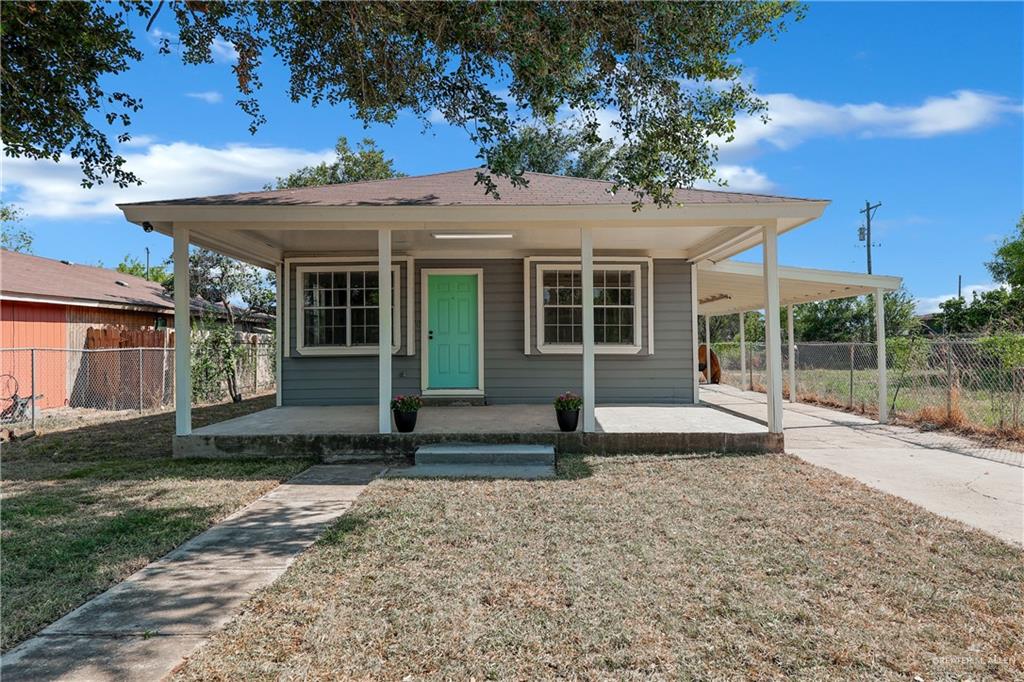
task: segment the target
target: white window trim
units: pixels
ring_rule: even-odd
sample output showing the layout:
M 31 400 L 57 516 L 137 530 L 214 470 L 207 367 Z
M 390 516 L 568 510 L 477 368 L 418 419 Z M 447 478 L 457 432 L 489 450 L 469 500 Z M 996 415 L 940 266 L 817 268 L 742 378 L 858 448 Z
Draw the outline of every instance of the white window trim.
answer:
M 639 354 L 643 347 L 643 327 L 644 301 L 642 281 L 642 268 L 640 264 L 623 264 L 607 263 L 593 266 L 594 272 L 613 270 L 619 271 L 628 270 L 634 273 L 634 289 L 636 301 L 633 306 L 634 313 L 635 344 L 595 344 L 595 354 L 609 355 L 622 354 Z M 535 296 L 536 342 L 537 351 L 542 354 L 582 354 L 582 344 L 546 344 L 544 338 L 543 274 L 548 271 L 581 270 L 580 263 L 546 264 L 537 264 L 535 278 L 536 287 Z
M 303 266 L 295 268 L 297 310 L 294 320 L 296 335 L 296 351 L 302 355 L 309 356 L 377 356 L 379 349 L 377 344 L 358 346 L 305 346 L 304 323 L 305 300 L 303 282 L 304 274 L 312 272 L 320 273 L 353 272 L 378 272 L 377 266 L 367 265 L 351 265 L 349 266 Z M 392 327 L 392 353 L 397 353 L 401 347 L 400 267 L 392 267 L 392 289 L 394 316 Z

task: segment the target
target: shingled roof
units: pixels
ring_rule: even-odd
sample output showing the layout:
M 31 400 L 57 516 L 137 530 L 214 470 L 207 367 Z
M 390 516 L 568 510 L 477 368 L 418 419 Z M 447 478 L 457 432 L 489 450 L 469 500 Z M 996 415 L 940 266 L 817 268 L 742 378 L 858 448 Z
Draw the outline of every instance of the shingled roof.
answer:
M 142 308 L 165 314 L 174 314 L 173 297 L 166 292 L 161 284 L 121 272 L 96 266 L 84 265 L 0 249 L 0 294 L 10 297 L 23 297 L 37 299 L 55 299 L 67 305 L 83 304 L 104 306 Z M 190 304 L 192 316 L 210 314 L 223 318 L 226 314 L 221 306 L 195 297 Z M 235 313 L 259 321 L 273 320 L 273 316 L 262 313 L 247 314 L 244 309 L 233 306 Z
M 303 206 L 362 206 L 366 207 L 421 206 L 558 206 L 585 205 L 629 205 L 635 201 L 635 195 L 625 189 L 613 194 L 611 182 L 530 172 L 524 174 L 530 183 L 526 188 L 515 188 L 504 178 L 493 177 L 499 189 L 500 199 L 484 193 L 484 188 L 476 183 L 479 167 L 447 172 L 382 180 L 297 188 L 123 204 L 161 206 L 187 205 L 210 206 L 232 205 Z M 676 200 L 683 204 L 756 204 L 814 200 L 761 194 L 699 189 L 677 189 Z
M 5 295 L 79 300 L 92 303 L 105 303 L 115 306 L 139 306 L 164 311 L 173 310 L 173 303 L 161 285 L 143 278 L 100 267 L 83 265 L 4 250 L 0 254 L 0 291 Z

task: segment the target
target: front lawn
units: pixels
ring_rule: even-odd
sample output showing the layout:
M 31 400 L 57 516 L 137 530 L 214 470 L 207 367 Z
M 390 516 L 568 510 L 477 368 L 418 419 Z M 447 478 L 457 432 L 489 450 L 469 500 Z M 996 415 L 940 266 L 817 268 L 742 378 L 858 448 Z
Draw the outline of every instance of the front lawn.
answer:
M 192 657 L 178 679 L 620 679 L 913 678 L 1010 678 L 1024 674 L 1024 553 L 987 536 L 789 456 L 704 458 L 593 458 L 562 461 L 560 479 L 547 482 L 408 480 L 376 480 L 343 518 L 275 584 L 257 594 L 230 627 Z
M 252 500 L 310 464 L 305 461 L 240 461 L 172 460 L 170 451 L 174 414 L 162 414 L 43 435 L 31 440 L 3 446 L 0 528 L 2 532 L 2 565 L 0 569 L 0 632 L 5 650 Z M 270 407 L 274 398 L 196 409 L 194 422 L 199 425 Z

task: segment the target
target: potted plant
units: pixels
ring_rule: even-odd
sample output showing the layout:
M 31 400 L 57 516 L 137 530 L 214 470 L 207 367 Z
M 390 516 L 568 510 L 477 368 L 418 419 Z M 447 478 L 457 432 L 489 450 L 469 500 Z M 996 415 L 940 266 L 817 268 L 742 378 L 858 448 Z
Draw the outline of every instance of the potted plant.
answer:
M 404 433 L 412 432 L 416 424 L 418 410 L 422 407 L 422 400 L 420 396 L 416 395 L 397 395 L 392 400 L 390 404 L 396 426 L 398 431 Z
M 579 414 L 583 402 L 580 396 L 571 392 L 566 392 L 556 397 L 554 401 L 554 405 L 558 424 L 561 431 L 566 432 L 572 432 L 577 429 Z

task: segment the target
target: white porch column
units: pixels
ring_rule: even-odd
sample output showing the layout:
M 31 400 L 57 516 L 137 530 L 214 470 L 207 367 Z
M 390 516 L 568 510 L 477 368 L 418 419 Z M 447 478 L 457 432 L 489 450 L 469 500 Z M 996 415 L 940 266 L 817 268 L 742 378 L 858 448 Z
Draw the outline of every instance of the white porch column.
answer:
M 740 388 L 748 388 L 747 383 L 747 372 L 746 367 L 747 359 L 746 355 L 747 353 L 745 343 L 745 312 L 738 313 L 739 319 L 740 360 Z
M 788 350 L 788 366 L 789 380 L 790 402 L 793 403 L 798 402 L 797 393 L 795 358 L 796 350 L 794 334 L 794 314 L 793 305 L 787 306 L 787 328 Z
M 282 406 L 282 380 L 283 342 L 282 335 L 285 330 L 283 320 L 284 312 L 283 279 L 285 275 L 283 264 L 279 263 L 275 270 L 276 294 L 275 339 L 276 343 L 275 352 L 275 365 L 276 407 Z
M 379 368 L 379 394 L 378 399 L 379 433 L 386 434 L 391 432 L 391 423 L 390 404 L 392 389 L 392 327 L 391 306 L 392 298 L 391 233 L 389 228 L 379 228 L 378 233 L 378 271 L 379 303 L 379 342 L 378 346 Z
M 700 384 L 699 379 L 700 375 L 699 366 L 699 338 L 698 309 L 699 305 L 697 285 L 698 268 L 696 263 L 692 263 L 690 273 L 691 277 L 690 288 L 691 298 L 690 302 L 691 320 L 691 340 L 692 362 L 692 392 L 694 405 L 699 403 Z
M 884 293 L 883 289 L 877 289 L 874 295 L 876 326 L 876 340 L 878 371 L 878 397 L 879 419 L 880 423 L 887 423 L 888 419 L 887 363 L 884 300 Z
M 783 433 L 781 338 L 780 322 L 779 318 L 780 302 L 778 267 L 777 225 L 773 222 L 763 227 L 763 262 L 765 306 L 767 388 L 767 419 L 769 433 Z
M 175 415 L 176 435 L 181 436 L 189 435 L 192 429 L 191 410 L 191 365 L 189 251 L 189 229 L 185 227 L 173 226 L 173 262 L 175 315 L 174 320 L 175 342 Z
M 596 431 L 595 402 L 595 359 L 593 293 L 593 241 L 592 228 L 582 226 L 580 230 L 582 294 L 582 376 L 583 398 L 583 432 L 592 432 Z
M 707 350 L 710 351 L 711 340 L 710 331 L 710 315 L 706 314 L 704 316 L 704 342 L 707 347 Z M 710 355 L 706 356 L 706 360 L 709 364 L 709 356 Z

